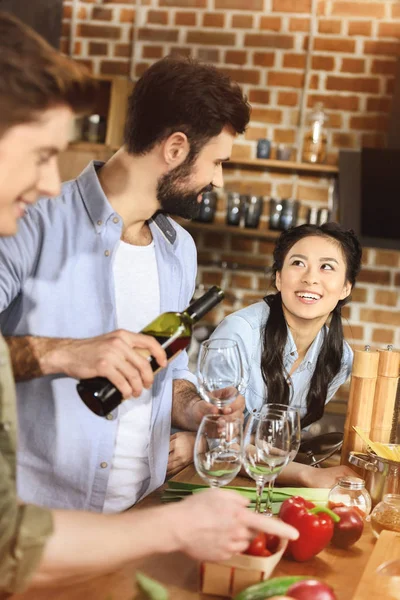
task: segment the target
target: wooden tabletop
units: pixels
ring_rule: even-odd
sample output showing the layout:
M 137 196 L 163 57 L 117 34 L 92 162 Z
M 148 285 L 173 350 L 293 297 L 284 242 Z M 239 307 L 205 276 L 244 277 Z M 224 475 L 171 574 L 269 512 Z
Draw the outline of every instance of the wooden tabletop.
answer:
M 138 591 L 134 581 L 135 570 L 139 569 L 148 575 L 154 577 L 168 588 L 171 600 L 204 600 L 218 597 L 198 593 L 198 563 L 179 552 L 166 555 L 156 555 L 137 561 L 121 570 L 86 582 L 63 588 L 30 591 L 12 596 L 12 600 L 132 600 Z M 367 523 L 363 535 L 356 545 L 348 550 L 341 550 L 330 546 L 311 560 L 304 563 L 297 563 L 282 559 L 272 576 L 291 575 L 307 575 L 320 578 L 333 587 L 338 600 L 351 600 L 376 542 Z M 189 466 L 173 479 L 181 481 L 202 483 L 192 466 Z M 132 510 L 156 505 L 160 503 L 161 490 L 152 494 Z M 245 478 L 238 477 L 233 485 L 251 486 L 251 482 Z M 131 537 L 134 541 L 134 531 Z

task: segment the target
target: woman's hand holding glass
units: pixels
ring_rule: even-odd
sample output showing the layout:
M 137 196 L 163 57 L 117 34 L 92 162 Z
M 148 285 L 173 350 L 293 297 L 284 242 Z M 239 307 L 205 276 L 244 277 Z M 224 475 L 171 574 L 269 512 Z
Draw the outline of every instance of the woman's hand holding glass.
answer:
M 249 416 L 244 433 L 244 446 L 243 461 L 246 472 L 256 483 L 256 512 L 261 512 L 262 495 L 266 483 L 268 485 L 267 504 L 266 514 L 272 515 L 271 502 L 274 482 L 277 476 L 289 460 L 290 444 L 290 435 L 288 422 L 285 414 L 262 409 L 264 411 L 255 411 Z
M 242 420 L 238 419 L 229 420 L 229 417 L 225 417 L 221 415 L 208 415 L 203 418 L 196 437 L 194 452 L 194 461 L 197 472 L 211 487 L 220 487 L 226 485 L 232 481 L 240 471 L 242 460 L 243 445 Z
M 198 369 L 197 374 L 199 382 L 199 388 L 201 397 L 221 409 L 234 401 L 238 395 L 244 393 L 244 375 L 242 362 L 239 349 L 236 342 L 228 339 L 216 339 L 202 341 L 199 356 Z

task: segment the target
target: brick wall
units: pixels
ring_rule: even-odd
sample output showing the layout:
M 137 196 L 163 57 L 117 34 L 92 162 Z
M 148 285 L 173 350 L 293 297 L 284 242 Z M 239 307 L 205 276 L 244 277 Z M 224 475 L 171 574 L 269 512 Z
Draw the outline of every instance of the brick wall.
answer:
M 297 145 L 299 110 L 305 75 L 306 54 L 309 37 L 311 0 L 148 0 L 112 1 L 80 0 L 75 3 L 75 15 L 71 28 L 72 0 L 64 0 L 62 49 L 87 64 L 96 74 L 138 77 L 153 61 L 169 53 L 180 53 L 214 63 L 241 83 L 249 97 L 253 109 L 250 127 L 235 146 L 234 157 L 254 158 L 257 138 L 266 137 L 275 143 Z M 311 107 L 317 101 L 323 101 L 329 115 L 328 162 L 335 164 L 339 148 L 380 147 L 384 145 L 392 94 L 396 59 L 400 52 L 400 4 L 398 0 L 318 0 L 311 66 L 306 93 L 306 107 Z M 400 252 L 366 249 L 365 264 L 351 305 L 347 310 L 347 333 L 355 348 L 367 343 L 380 347 L 390 342 L 400 347 L 400 303 L 398 289 L 400 282 Z M 300 221 L 304 220 L 308 207 L 328 205 L 329 179 L 291 174 L 266 172 L 260 173 L 227 170 L 225 190 L 236 189 L 279 198 L 292 197 L 301 201 Z M 194 232 L 201 262 L 212 260 L 233 260 L 247 264 L 270 264 L 272 243 L 240 236 Z M 268 286 L 267 278 L 251 271 L 237 271 L 224 274 L 224 281 L 233 288 L 229 300 L 217 311 L 216 318 L 262 297 Z M 220 283 L 222 273 L 216 267 L 200 267 L 199 280 L 205 283 Z M 223 219 L 223 208 L 220 204 L 219 219 Z M 268 203 L 262 220 L 267 221 Z

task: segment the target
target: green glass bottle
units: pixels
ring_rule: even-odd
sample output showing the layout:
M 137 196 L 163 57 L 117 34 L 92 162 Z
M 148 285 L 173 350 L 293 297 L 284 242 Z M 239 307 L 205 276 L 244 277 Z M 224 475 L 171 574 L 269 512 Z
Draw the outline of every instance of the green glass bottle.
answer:
M 141 333 L 153 336 L 165 350 L 169 361 L 176 357 L 180 352 L 188 347 L 191 338 L 193 326 L 198 321 L 208 312 L 214 308 L 224 297 L 224 292 L 218 286 L 214 286 L 202 296 L 193 302 L 182 312 L 167 312 L 160 315 L 143 329 Z M 121 393 L 108 379 L 100 377 L 80 380 L 77 385 L 77 390 L 84 403 L 96 414 L 104 417 L 117 407 L 123 400 Z M 161 368 L 153 357 L 148 357 L 153 372 L 157 372 Z

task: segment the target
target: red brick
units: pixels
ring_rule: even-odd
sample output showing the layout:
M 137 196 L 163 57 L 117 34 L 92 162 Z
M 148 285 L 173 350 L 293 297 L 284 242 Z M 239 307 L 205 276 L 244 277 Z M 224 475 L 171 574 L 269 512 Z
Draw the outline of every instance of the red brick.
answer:
M 270 53 L 258 52 L 254 52 L 253 59 L 253 64 L 256 66 L 269 67 L 274 66 L 275 60 L 275 53 L 269 52 Z
M 282 112 L 278 109 L 253 108 L 251 115 L 252 122 L 260 122 L 278 124 L 282 123 Z
M 391 108 L 391 97 L 368 97 L 367 100 L 367 112 L 378 112 L 389 113 Z
M 296 140 L 296 131 L 292 129 L 282 129 L 274 128 L 273 139 L 274 143 L 290 144 L 288 145 L 295 144 Z
M 335 61 L 334 57 L 330 56 L 320 55 L 312 55 L 312 69 L 317 70 L 332 71 L 335 67 Z
M 376 343 L 388 344 L 392 344 L 394 341 L 394 331 L 391 329 L 373 329 L 372 336 L 372 341 Z
M 370 37 L 372 34 L 372 23 L 365 21 L 350 21 L 348 24 L 348 34 L 356 36 L 366 36 Z
M 181 57 L 185 57 L 187 58 L 191 56 L 192 54 L 192 48 L 186 47 L 179 47 L 175 46 L 170 49 L 170 54 L 173 56 Z
M 104 75 L 129 75 L 130 69 L 130 63 L 126 62 L 107 60 L 103 60 L 101 63 L 100 73 Z
M 333 146 L 340 148 L 356 148 L 358 144 L 357 137 L 353 134 L 341 132 L 340 133 L 334 132 L 332 135 L 332 140 Z
M 310 13 L 311 9 L 311 0 L 273 0 L 272 5 L 272 10 L 276 12 L 302 13 Z
M 63 21 L 62 24 L 62 28 L 61 33 L 62 37 L 70 37 L 70 33 L 71 27 L 70 22 Z M 79 29 L 78 30 L 79 32 Z
M 130 9 L 123 8 L 120 12 L 120 22 L 123 23 L 135 23 L 136 17 L 136 13 L 134 9 Z M 157 21 L 152 21 L 155 22 L 159 22 Z
M 204 62 L 211 63 L 219 63 L 220 53 L 218 49 L 208 48 L 199 48 L 198 51 L 197 56 L 199 60 Z
M 63 10 L 63 19 L 71 19 L 72 15 L 72 6 L 66 6 L 64 3 Z
M 225 62 L 228 63 L 233 64 L 242 65 L 246 64 L 247 60 L 247 52 L 238 50 L 231 50 L 226 52 L 225 57 Z
M 400 327 L 400 311 L 390 311 L 367 309 L 360 309 L 360 320 L 363 321 L 382 324 L 385 325 L 391 325 L 396 327 Z
M 380 19 L 384 18 L 385 10 L 384 2 L 376 2 L 354 1 L 352 2 L 336 0 L 332 4 L 332 15 L 343 16 L 368 17 L 375 19 L 376 18 Z
M 297 92 L 280 91 L 278 94 L 278 100 L 277 102 L 278 106 L 298 106 L 299 104 L 299 97 Z
M 76 56 L 81 56 L 82 54 L 82 45 L 81 41 L 76 41 L 74 45 L 73 54 Z
M 69 49 L 70 43 L 69 45 L 69 40 L 65 39 L 61 39 L 59 48 L 60 52 L 64 54 L 68 54 L 69 53 Z
M 263 0 L 215 0 L 215 8 L 217 9 L 230 10 L 228 9 L 238 10 L 261 11 L 263 10 Z
M 190 44 L 196 44 L 230 46 L 235 46 L 236 38 L 235 33 L 225 32 L 217 32 L 194 30 L 196 31 L 187 31 L 186 42 Z
M 93 73 L 94 69 L 93 61 L 92 60 L 84 59 L 75 59 L 75 62 L 86 67 L 89 71 L 91 73 Z
M 143 28 L 139 28 L 138 33 L 138 39 L 140 40 L 160 42 L 178 42 L 178 30 L 174 29 L 159 28 L 155 29 L 147 27 Z
M 316 187 L 305 185 L 298 185 L 297 194 L 297 200 L 303 200 L 324 203 L 328 201 L 328 188 L 324 187 L 325 188 Z
M 196 13 L 192 12 L 176 12 L 175 15 L 175 25 L 191 26 L 195 26 L 196 24 Z
M 260 80 L 260 72 L 259 70 L 243 68 L 239 69 L 223 67 L 220 70 L 231 77 L 235 81 L 241 84 L 251 84 L 255 85 L 259 84 Z
M 150 10 L 147 14 L 147 22 L 151 24 L 168 25 L 168 13 L 169 12 L 165 11 Z M 128 21 L 131 19 L 127 19 Z
M 341 91 L 379 93 L 379 78 L 343 77 L 328 75 L 326 83 L 326 90 L 336 90 Z
M 258 89 L 251 89 L 249 93 L 249 101 L 250 103 L 261 104 L 269 104 L 270 102 L 270 93 L 268 90 Z
M 393 3 L 391 8 L 392 10 L 392 18 L 396 19 L 399 18 L 400 18 L 400 4 L 396 3 Z
M 113 18 L 113 10 L 99 6 L 94 6 L 92 9 L 92 19 L 94 20 L 98 20 L 111 21 Z
M 245 138 L 246 140 L 255 141 L 266 137 L 267 133 L 267 128 L 265 127 L 257 127 L 251 126 L 246 129 Z
M 327 19 L 319 19 L 318 24 L 318 32 L 325 34 L 341 34 L 341 30 L 342 22 L 341 20 Z
M 298 54 L 286 53 L 283 57 L 283 67 L 287 68 L 304 69 L 306 65 L 306 55 L 304 54 Z
M 293 48 L 294 42 L 293 36 L 276 34 L 246 34 L 245 39 L 244 46 L 247 47 L 262 47 L 260 48 L 268 47 L 276 49 L 289 49 Z
M 238 288 L 251 289 L 252 285 L 252 277 L 247 275 L 241 275 L 235 274 L 231 276 L 231 286 L 233 289 Z
M 336 129 L 341 129 L 343 124 L 342 123 L 342 114 L 340 113 L 327 113 L 328 115 L 329 128 Z
M 302 88 L 304 83 L 304 73 L 271 71 L 268 74 L 268 85 L 274 86 L 281 87 Z
M 119 27 L 115 27 L 110 25 L 98 25 L 86 23 L 78 23 L 77 28 L 77 35 L 80 37 L 95 38 L 118 39 L 120 38 L 121 30 Z
M 349 324 L 345 324 L 344 323 L 343 328 L 344 335 L 347 341 L 351 340 L 352 339 L 363 340 L 364 338 L 364 329 L 363 327 L 358 325 L 359 326 Z
M 148 63 L 143 63 L 139 62 L 135 64 L 135 76 L 138 78 L 140 78 L 145 72 L 149 67 L 151 65 Z
M 314 73 L 313 75 L 312 73 L 310 80 L 309 87 L 311 90 L 315 90 L 319 89 L 319 75 Z
M 386 145 L 386 139 L 385 134 L 380 133 L 376 133 L 364 134 L 361 137 L 361 147 L 376 148 L 384 148 Z
M 357 286 L 353 289 L 351 293 L 351 297 L 353 302 L 366 303 L 367 301 L 367 294 L 368 290 L 365 288 L 361 288 Z
M 314 40 L 314 50 L 321 51 L 333 52 L 338 53 L 353 53 L 355 50 L 355 40 L 348 39 L 344 38 L 338 38 L 316 37 Z
M 396 273 L 395 276 L 395 282 L 394 282 L 397 287 L 400 287 L 400 273 Z
M 223 28 L 225 25 L 225 15 L 222 13 L 204 13 L 203 16 L 203 25 L 204 27 L 208 27 Z
M 376 250 L 375 257 L 375 261 L 374 261 L 377 266 L 383 266 L 394 267 L 396 268 L 400 266 L 400 252 L 396 251 L 384 250 Z
M 375 293 L 374 303 L 377 305 L 382 305 L 394 307 L 397 306 L 399 296 L 397 291 L 383 290 L 377 290 Z
M 89 42 L 89 56 L 107 56 L 108 52 L 108 45 L 107 43 L 97 42 L 91 42 L 93 41 Z
M 363 282 L 377 284 L 390 285 L 390 271 L 386 270 L 375 270 L 363 268 L 360 273 L 358 277 L 358 282 Z
M 396 56 L 400 54 L 400 42 L 378 41 L 372 40 L 364 41 L 364 54 Z
M 395 79 L 396 78 L 392 77 L 386 79 L 385 92 L 387 94 L 388 94 L 392 95 L 394 92 L 395 83 Z
M 317 94 L 310 94 L 308 97 L 308 101 L 307 103 L 308 107 L 312 107 L 318 102 L 322 102 L 327 109 L 336 110 L 340 110 L 357 112 L 359 109 L 359 98 L 356 96 L 336 96 L 331 94 L 327 95 Z
M 398 38 L 400 37 L 400 23 L 389 23 L 385 22 L 387 23 L 379 23 L 378 33 L 379 37 L 383 37 Z
M 354 116 L 350 118 L 350 129 L 360 130 L 381 131 L 386 131 L 388 124 L 388 118 L 386 115 L 374 116 L 366 116 Z
M 342 60 L 341 71 L 349 73 L 365 73 L 365 60 L 363 59 L 343 58 Z
M 207 8 L 207 0 L 159 0 L 159 6 L 173 7 L 186 8 Z
M 160 46 L 155 46 L 151 45 L 153 46 L 143 46 L 142 50 L 142 54 L 143 58 L 148 58 L 157 59 L 162 58 L 163 54 L 163 48 Z
M 263 16 L 260 20 L 260 29 L 263 30 L 280 31 L 282 27 L 282 21 L 280 17 L 267 16 Z
M 251 15 L 243 15 L 239 14 L 237 15 L 233 15 L 232 18 L 232 22 L 231 24 L 233 28 L 241 28 L 252 29 L 253 25 L 253 16 Z
M 252 147 L 248 145 L 240 144 L 242 143 L 235 143 L 232 149 L 232 153 L 231 158 L 233 160 L 250 159 L 252 155 Z
M 374 59 L 372 63 L 371 73 L 375 74 L 394 75 L 396 74 L 396 61 L 390 60 L 386 60 Z
M 130 58 L 132 54 L 132 49 L 131 44 L 116 44 L 114 48 L 114 56 L 117 57 L 121 57 Z
M 310 19 L 308 18 L 290 18 L 289 25 L 289 31 L 294 32 L 309 32 L 310 24 Z

